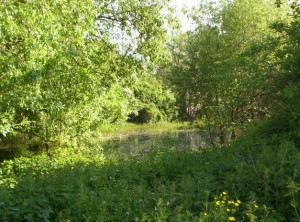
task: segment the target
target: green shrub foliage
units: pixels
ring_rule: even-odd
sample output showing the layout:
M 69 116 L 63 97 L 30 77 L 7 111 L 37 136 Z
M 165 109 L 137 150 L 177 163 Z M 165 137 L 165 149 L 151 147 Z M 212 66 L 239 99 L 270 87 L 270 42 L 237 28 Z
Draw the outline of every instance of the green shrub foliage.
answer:
M 300 182 L 299 171 L 299 149 L 295 147 L 294 143 L 282 138 L 265 139 L 257 131 L 239 139 L 236 143 L 226 147 L 197 151 L 160 149 L 137 156 L 128 156 L 113 154 L 107 155 L 97 148 L 59 149 L 51 153 L 51 157 L 44 155 L 36 156 L 32 158 L 20 158 L 13 161 L 5 161 L 0 166 L 0 221 L 12 221 L 228 221 L 232 220 L 241 221 L 299 221 L 300 194 L 299 189 Z
M 180 110 L 179 116 L 183 119 L 193 121 L 199 119 L 204 122 L 211 133 L 219 136 L 219 142 L 224 143 L 230 136 L 233 140 L 248 124 L 274 114 L 275 105 L 280 101 L 279 96 L 282 92 L 283 84 L 293 81 L 287 73 L 298 66 L 296 62 L 297 34 L 297 19 L 290 16 L 292 10 L 288 4 L 283 4 L 278 8 L 273 0 L 254 0 L 248 1 L 236 0 L 234 1 L 202 1 L 192 14 L 196 26 L 194 30 L 177 36 L 170 45 L 172 60 L 164 70 L 164 77 L 174 90 Z M 283 90 L 293 94 L 292 90 L 297 91 L 293 82 L 291 87 Z M 281 31 L 275 28 L 276 24 L 281 24 L 285 28 Z M 295 67 L 289 67 L 290 63 Z
M 3 0 L 0 6 L 0 129 L 0 136 L 22 133 L 28 134 L 30 139 L 36 136 L 47 142 L 61 137 L 70 138 L 95 130 L 99 125 L 126 120 L 129 114 L 143 108 L 142 103 L 133 93 L 138 82 L 146 81 L 153 74 L 148 70 L 149 64 L 153 66 L 164 57 L 162 50 L 165 37 L 164 26 L 167 22 L 165 16 L 168 11 L 166 7 L 162 12 L 165 1 L 153 0 L 134 1 L 130 0 L 123 1 L 117 0 L 110 1 L 102 0 L 67 1 L 63 0 L 45 0 L 37 1 Z M 170 93 L 165 95 L 165 99 L 158 99 L 152 103 L 153 109 L 158 111 L 168 97 L 173 98 Z M 157 82 L 159 90 L 152 92 L 154 97 L 163 96 L 160 91 L 161 83 Z M 147 87 L 142 93 L 147 93 Z

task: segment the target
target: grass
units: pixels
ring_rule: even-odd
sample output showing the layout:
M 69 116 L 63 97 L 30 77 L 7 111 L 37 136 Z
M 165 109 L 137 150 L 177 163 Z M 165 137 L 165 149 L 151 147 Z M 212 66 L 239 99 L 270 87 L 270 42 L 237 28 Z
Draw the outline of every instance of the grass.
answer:
M 97 148 L 78 148 L 58 149 L 53 151 L 51 157 L 44 154 L 30 158 L 20 158 L 3 162 L 0 167 L 0 221 L 132 221 L 272 221 L 299 221 L 300 179 L 300 155 L 299 150 L 294 143 L 286 139 L 268 138 L 259 138 L 257 133 L 251 133 L 236 142 L 225 147 L 198 151 L 158 149 L 140 156 L 127 156 L 115 154 L 107 154 Z
M 138 124 L 130 123 L 125 123 L 121 125 L 104 125 L 100 127 L 99 131 L 101 135 L 99 135 L 103 138 L 121 137 L 125 137 L 130 135 L 145 134 L 155 134 L 170 131 L 191 129 L 195 127 L 190 124 L 191 123 L 185 122 L 161 122 L 157 123 Z

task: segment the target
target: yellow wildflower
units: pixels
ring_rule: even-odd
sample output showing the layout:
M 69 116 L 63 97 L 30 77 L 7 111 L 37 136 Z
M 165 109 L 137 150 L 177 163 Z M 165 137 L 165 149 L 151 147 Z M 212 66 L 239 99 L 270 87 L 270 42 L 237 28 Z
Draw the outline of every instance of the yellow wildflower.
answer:
M 235 217 L 229 217 L 229 221 L 236 221 Z
M 227 195 L 227 193 L 226 192 L 222 192 L 223 195 Z
M 256 208 L 258 208 L 258 205 L 256 204 L 253 206 Z
M 237 202 L 233 204 L 237 207 L 239 206 L 239 203 L 238 204 Z
M 226 211 L 229 212 L 231 210 L 227 208 Z
M 239 200 L 237 200 L 237 203 L 241 204 L 241 201 Z
M 216 205 L 218 206 L 222 204 L 221 203 L 220 201 L 216 201 Z

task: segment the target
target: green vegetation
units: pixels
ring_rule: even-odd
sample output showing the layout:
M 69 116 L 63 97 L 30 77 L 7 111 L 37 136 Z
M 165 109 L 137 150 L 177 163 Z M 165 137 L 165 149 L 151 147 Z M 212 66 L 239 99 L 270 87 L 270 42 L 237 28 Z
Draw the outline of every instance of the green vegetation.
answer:
M 138 134 L 145 134 L 143 133 L 150 134 L 160 133 L 164 132 L 178 130 L 186 130 L 196 128 L 198 127 L 187 122 L 157 122 L 159 123 L 141 124 L 128 123 L 117 126 L 113 124 L 114 125 L 102 125 L 100 128 L 100 132 L 104 135 L 100 136 L 102 137 L 119 136 L 117 135 L 124 136 Z
M 195 29 L 185 33 L 175 30 L 176 24 L 169 1 L 159 0 L 2 0 L 0 7 L 0 222 L 31 221 L 214 221 L 300 221 L 300 15 L 300 4 L 296 1 L 272 0 L 229 0 L 215 1 L 203 0 L 190 14 L 196 25 Z M 187 149 L 166 136 L 162 142 L 145 149 L 138 147 L 126 147 L 125 152 L 119 152 L 116 147 L 105 151 L 103 141 L 113 145 L 111 138 L 125 136 L 130 140 L 140 141 L 135 135 L 150 136 L 178 130 L 187 131 L 192 128 L 201 128 L 200 138 L 206 138 L 210 146 Z M 171 38 L 169 33 L 177 33 Z
M 260 132 L 255 132 L 245 137 L 241 138 L 234 144 L 230 146 L 216 149 L 206 149 L 199 152 L 194 152 L 186 150 L 168 150 L 154 151 L 137 157 L 109 155 L 96 148 L 76 148 L 53 151 L 50 158 L 46 155 L 41 155 L 30 158 L 19 158 L 13 161 L 6 161 L 1 164 L 0 193 L 1 197 L 0 206 L 0 221 L 152 221 L 227 221 L 233 218 L 237 221 L 299 221 L 300 196 L 299 189 L 300 156 L 299 151 L 292 142 L 283 139 L 275 138 L 268 140 L 258 136 Z
M 287 4 L 283 4 L 278 7 L 273 0 L 237 0 L 233 1 L 221 1 L 217 3 L 213 1 L 203 1 L 193 13 L 193 17 L 197 26 L 195 30 L 180 35 L 174 39 L 170 46 L 171 58 L 170 63 L 163 68 L 163 78 L 169 83 L 177 97 L 177 104 L 180 109 L 180 119 L 191 120 L 199 119 L 205 122 L 211 134 L 218 136 L 221 143 L 227 142 L 229 138 L 235 139 L 250 122 L 257 122 L 266 117 L 270 117 L 274 115 L 275 104 L 287 108 L 286 96 L 282 95 L 285 91 L 289 91 L 293 101 L 297 90 L 299 66 L 295 59 L 299 56 L 299 37 L 296 30 L 299 26 L 299 5 L 294 5 L 292 10 Z M 289 15 L 294 11 L 294 19 Z M 293 77 L 295 81 L 290 86 Z M 294 106 L 291 102 L 288 106 Z M 292 63 L 295 67 L 291 67 Z
M 163 43 L 167 38 L 164 27 L 167 23 L 168 10 L 165 6 L 165 1 L 153 0 L 134 1 L 130 0 L 97 1 L 89 0 L 82 1 L 50 0 L 35 1 L 3 0 L 0 6 L 0 33 L 0 133 L 1 137 L 8 136 L 27 136 L 27 140 L 31 140 L 36 137 L 45 142 L 72 138 L 86 134 L 97 129 L 100 125 L 119 122 L 126 120 L 130 114 L 135 114 L 144 109 L 148 115 L 146 119 L 141 121 L 169 120 L 175 112 L 173 107 L 174 97 L 171 92 L 164 88 L 161 81 L 156 79 L 151 71 L 158 62 L 164 60 Z

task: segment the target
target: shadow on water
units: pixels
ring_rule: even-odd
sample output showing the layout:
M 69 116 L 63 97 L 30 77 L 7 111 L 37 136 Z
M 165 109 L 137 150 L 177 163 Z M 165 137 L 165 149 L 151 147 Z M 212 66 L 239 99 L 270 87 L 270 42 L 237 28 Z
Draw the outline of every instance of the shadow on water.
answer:
M 103 141 L 101 145 L 104 150 L 107 151 L 119 152 L 121 154 L 138 155 L 147 152 L 159 149 L 185 149 L 198 150 L 207 146 L 208 146 L 208 140 L 206 134 L 197 130 L 179 130 L 177 131 L 170 131 L 161 133 L 151 134 L 140 134 L 130 135 L 122 137 L 115 137 L 108 140 Z
M 198 150 L 205 147 L 210 146 L 207 133 L 195 129 L 190 130 L 178 130 L 166 131 L 158 133 L 147 133 L 143 132 L 141 133 L 125 134 L 104 139 L 101 143 L 96 145 L 100 145 L 106 153 L 118 153 L 122 155 L 140 155 L 152 151 L 164 149 L 170 150 L 173 149 L 183 149 Z M 31 151 L 35 150 L 27 149 L 28 145 L 24 142 L 21 146 L 12 146 L 15 144 L 10 144 L 10 146 L 2 148 L 0 144 L 0 162 L 6 159 L 12 159 L 16 157 L 22 156 L 22 153 L 29 153 L 25 150 Z M 36 150 L 37 153 L 40 150 Z

